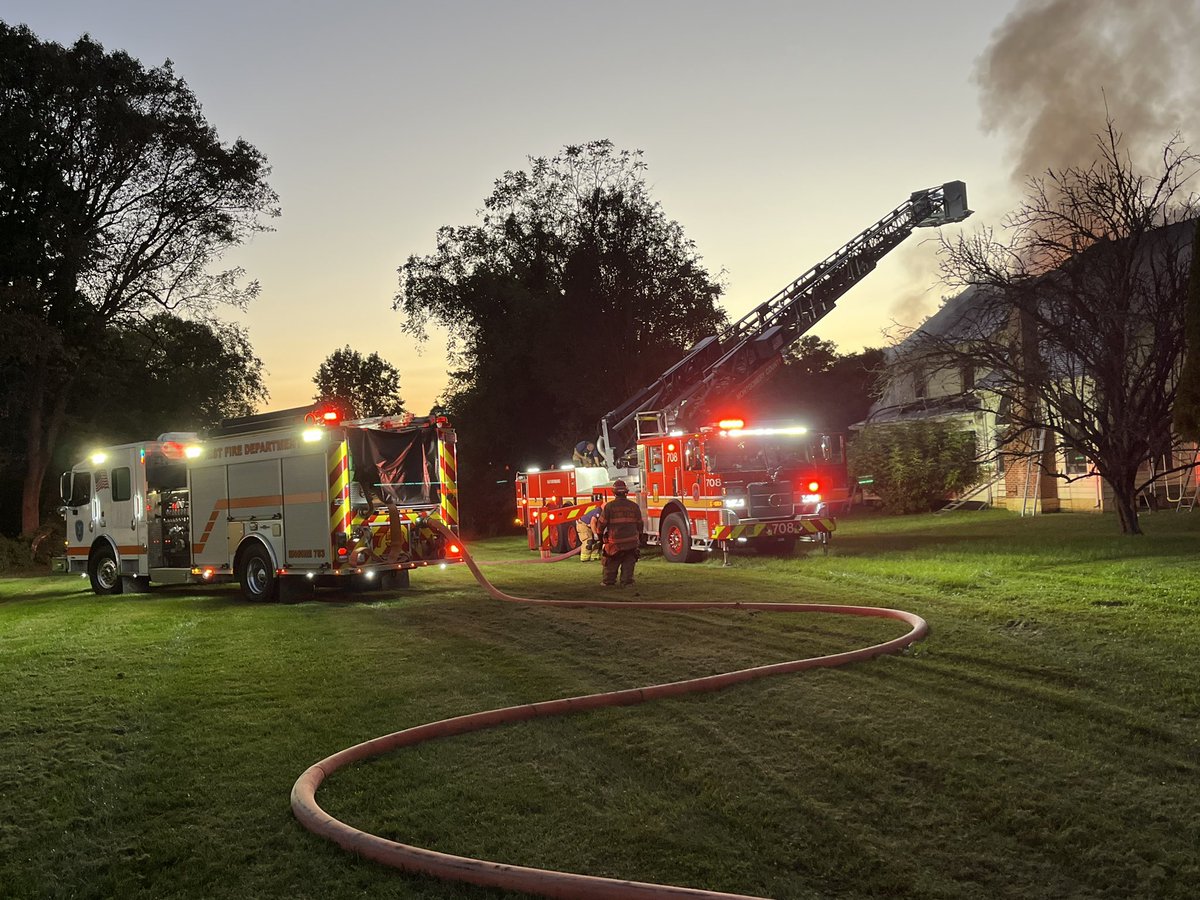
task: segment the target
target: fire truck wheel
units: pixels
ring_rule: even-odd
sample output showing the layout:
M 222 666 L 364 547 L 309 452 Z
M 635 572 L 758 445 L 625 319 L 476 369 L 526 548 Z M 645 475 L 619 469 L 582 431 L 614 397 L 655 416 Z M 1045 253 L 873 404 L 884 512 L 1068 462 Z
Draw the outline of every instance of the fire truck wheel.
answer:
M 122 583 L 118 565 L 112 548 L 106 544 L 102 543 L 91 554 L 88 564 L 88 573 L 92 589 L 97 595 L 116 595 L 122 593 Z
M 680 513 L 672 513 L 664 518 L 661 527 L 661 543 L 664 559 L 669 562 L 680 563 L 695 563 L 704 559 L 704 554 L 691 548 L 691 537 L 687 521 Z
M 248 601 L 257 602 L 275 599 L 278 586 L 273 565 L 266 549 L 255 543 L 245 549 L 240 557 L 237 568 L 237 577 L 240 584 L 242 596 Z
M 570 538 L 575 534 L 575 529 L 573 525 L 564 524 L 550 529 L 549 540 L 551 551 L 556 554 L 561 554 L 567 552 L 577 545 L 577 540 L 573 543 Z

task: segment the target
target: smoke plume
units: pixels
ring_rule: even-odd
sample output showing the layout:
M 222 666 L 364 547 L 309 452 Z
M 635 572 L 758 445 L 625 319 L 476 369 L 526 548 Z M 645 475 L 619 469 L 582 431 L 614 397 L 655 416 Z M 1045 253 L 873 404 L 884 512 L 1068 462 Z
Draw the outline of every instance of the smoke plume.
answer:
M 1104 129 L 1106 116 L 1111 117 L 1136 165 L 1153 159 L 1174 133 L 1196 136 L 1200 96 L 1198 54 L 1200 3 L 1195 0 L 1022 0 L 998 30 L 978 64 L 975 78 L 980 87 L 985 128 L 1007 136 L 1016 157 L 1011 175 L 1018 184 L 1049 169 L 1089 165 L 1096 157 L 1096 135 Z

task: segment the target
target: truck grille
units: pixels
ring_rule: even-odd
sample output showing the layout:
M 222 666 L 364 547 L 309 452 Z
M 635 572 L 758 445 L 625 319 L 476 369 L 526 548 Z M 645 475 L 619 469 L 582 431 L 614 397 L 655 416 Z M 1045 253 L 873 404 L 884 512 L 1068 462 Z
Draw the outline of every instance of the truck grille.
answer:
M 791 517 L 794 512 L 792 485 L 790 481 L 780 481 L 776 482 L 756 482 L 748 485 L 748 517 L 753 518 L 772 518 Z

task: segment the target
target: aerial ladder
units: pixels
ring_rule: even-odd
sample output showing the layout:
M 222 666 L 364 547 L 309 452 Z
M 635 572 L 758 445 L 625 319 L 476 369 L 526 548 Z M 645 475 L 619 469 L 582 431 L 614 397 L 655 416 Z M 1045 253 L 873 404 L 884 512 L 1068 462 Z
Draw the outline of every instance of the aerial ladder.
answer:
M 912 193 L 907 200 L 720 333 L 703 338 L 663 374 L 601 419 L 597 447 L 609 469 L 620 468 L 617 449 L 632 447 L 644 426 L 659 433 L 704 421 L 707 404 L 715 400 L 730 401 L 742 398 L 765 381 L 783 365 L 785 351 L 835 307 L 836 301 L 874 269 L 879 261 L 919 227 L 936 227 L 964 220 L 973 212 L 967 208 L 966 185 L 961 181 L 954 181 Z

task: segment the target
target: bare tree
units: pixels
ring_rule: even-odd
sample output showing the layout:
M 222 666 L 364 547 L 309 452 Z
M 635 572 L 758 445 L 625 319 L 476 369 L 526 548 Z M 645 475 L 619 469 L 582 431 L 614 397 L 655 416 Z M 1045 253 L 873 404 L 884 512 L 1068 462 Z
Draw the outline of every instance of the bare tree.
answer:
M 1184 320 L 1192 228 L 1185 222 L 1196 214 L 1195 197 L 1186 189 L 1199 160 L 1175 138 L 1164 146 L 1156 173 L 1136 172 L 1111 120 L 1097 140 L 1099 157 L 1091 166 L 1053 170 L 1030 182 L 1027 200 L 1004 221 L 1005 240 L 990 229 L 943 243 L 943 269 L 949 280 L 973 291 L 956 325 L 940 334 L 915 333 L 906 341 L 896 371 L 969 366 L 999 402 L 999 421 L 1005 428 L 1002 451 L 1025 456 L 1043 467 L 1052 454 L 1040 451 L 1039 432 L 1058 445 L 1083 456 L 1110 485 L 1123 534 L 1140 534 L 1137 497 L 1155 476 L 1138 475 L 1148 459 L 1173 449 L 1172 410 L 1184 346 Z

